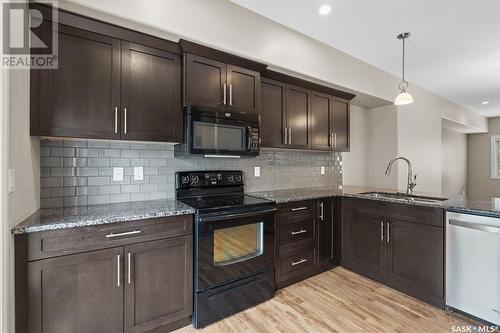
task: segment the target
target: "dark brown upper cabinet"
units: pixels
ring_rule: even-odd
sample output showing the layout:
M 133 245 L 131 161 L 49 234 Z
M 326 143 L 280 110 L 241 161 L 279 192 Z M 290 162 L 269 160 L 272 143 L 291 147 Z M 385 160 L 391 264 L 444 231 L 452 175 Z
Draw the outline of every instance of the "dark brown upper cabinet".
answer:
M 31 132 L 35 135 L 83 137 L 93 138 L 114 139 L 120 139 L 118 116 L 120 112 L 120 40 L 118 39 L 63 25 L 59 25 L 59 40 L 58 69 L 48 70 L 31 70 Z
M 59 39 L 58 68 L 53 70 L 31 70 L 30 100 L 31 114 L 31 135 L 113 139 L 180 142 L 182 121 L 181 112 L 181 65 L 179 48 L 176 44 L 150 36 L 82 17 L 63 11 L 59 11 L 58 35 Z M 46 7 L 40 6 L 42 12 Z
M 333 101 L 333 115 L 331 118 L 331 124 L 333 135 L 333 140 L 332 147 L 337 151 L 348 151 L 350 147 L 349 145 L 350 143 L 350 106 L 349 101 L 335 98 Z
M 349 151 L 349 100 L 355 97 L 354 95 L 283 74 L 265 69 L 261 83 L 262 98 L 261 110 L 262 146 L 269 147 L 345 151 Z
M 179 55 L 169 52 L 132 43 L 122 42 L 122 84 L 121 95 L 122 99 L 121 138 L 132 140 L 142 140 L 180 142 L 182 136 L 181 99 L 181 64 Z
M 297 86 L 287 85 L 287 127 L 286 125 L 287 143 L 288 147 L 293 148 L 308 148 L 309 144 L 308 120 L 311 104 L 311 97 L 308 90 Z
M 196 43 L 180 39 L 179 44 L 184 54 L 183 99 L 183 104 L 190 104 L 212 108 L 223 111 L 232 111 L 246 113 L 260 113 L 261 99 L 261 92 L 260 83 L 261 79 L 260 72 L 265 69 L 267 65 L 204 46 Z
M 262 146 L 267 147 L 284 147 L 286 143 L 285 141 L 286 113 L 286 84 L 276 81 L 270 79 L 262 78 L 261 83 L 261 132 Z
M 333 147 L 333 130 L 331 125 L 331 121 L 333 117 L 333 97 L 329 95 L 313 91 L 310 92 L 311 103 L 311 110 L 309 122 L 309 127 L 311 135 L 311 148 L 316 149 L 331 150 Z
M 226 73 L 226 64 L 218 61 L 191 54 L 186 54 L 184 59 L 185 73 L 185 83 L 184 104 L 191 104 L 210 107 L 211 108 L 222 109 L 226 107 L 227 94 Z
M 224 63 L 209 58 L 187 53 L 185 56 L 185 80 L 184 84 L 185 88 L 184 104 L 190 104 L 209 107 L 221 110 L 227 110 L 245 113 L 259 113 L 260 101 L 260 73 L 240 67 Z

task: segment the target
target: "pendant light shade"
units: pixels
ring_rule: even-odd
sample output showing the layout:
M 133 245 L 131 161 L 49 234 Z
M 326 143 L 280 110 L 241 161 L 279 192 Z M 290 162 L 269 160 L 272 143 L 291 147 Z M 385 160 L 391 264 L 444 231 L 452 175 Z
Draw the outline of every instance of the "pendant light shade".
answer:
M 405 39 L 409 37 L 410 37 L 410 33 L 406 32 L 407 33 L 402 33 L 397 36 L 397 38 L 402 40 L 403 42 L 403 59 L 402 63 L 403 67 L 402 76 L 402 81 L 399 85 L 399 88 L 400 92 L 396 97 L 394 103 L 396 105 L 404 105 L 413 103 L 413 98 L 406 90 L 409 84 L 408 83 L 405 79 Z

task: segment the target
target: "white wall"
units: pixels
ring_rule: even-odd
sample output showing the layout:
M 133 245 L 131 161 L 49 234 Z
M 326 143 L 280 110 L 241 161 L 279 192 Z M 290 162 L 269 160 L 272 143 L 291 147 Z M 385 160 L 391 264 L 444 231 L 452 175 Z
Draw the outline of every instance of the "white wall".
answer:
M 469 185 L 469 194 L 473 196 L 486 197 L 500 197 L 500 179 L 491 179 L 491 136 L 496 135 L 500 135 L 500 117 L 496 117 L 494 118 L 489 118 L 489 132 L 482 134 L 472 134 L 468 135 L 468 163 L 469 171 L 468 175 Z
M 368 181 L 368 163 L 369 159 L 367 146 L 369 130 L 367 109 L 355 105 L 351 105 L 350 114 L 350 133 L 352 133 L 350 139 L 350 151 L 342 154 L 343 166 L 343 184 L 355 186 L 366 186 Z
M 443 128 L 442 131 L 442 194 L 448 196 L 462 194 L 463 191 L 467 191 L 468 173 L 468 169 L 467 160 L 468 156 L 467 143 L 467 134 L 462 133 Z

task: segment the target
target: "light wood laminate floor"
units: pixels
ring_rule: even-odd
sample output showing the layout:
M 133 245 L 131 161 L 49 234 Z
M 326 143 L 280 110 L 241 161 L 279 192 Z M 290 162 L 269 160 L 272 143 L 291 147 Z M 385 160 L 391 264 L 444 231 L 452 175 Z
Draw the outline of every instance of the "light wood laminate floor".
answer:
M 455 314 L 448 314 L 441 310 L 421 302 L 413 298 L 342 268 L 339 267 L 278 291 L 273 299 L 199 330 L 189 326 L 179 329 L 174 333 L 237 332 L 267 332 L 298 333 L 309 332 L 313 333 L 328 332 L 350 333 L 355 332 L 410 332 L 415 333 L 452 332 L 452 325 L 467 325 L 476 323 L 462 316 Z

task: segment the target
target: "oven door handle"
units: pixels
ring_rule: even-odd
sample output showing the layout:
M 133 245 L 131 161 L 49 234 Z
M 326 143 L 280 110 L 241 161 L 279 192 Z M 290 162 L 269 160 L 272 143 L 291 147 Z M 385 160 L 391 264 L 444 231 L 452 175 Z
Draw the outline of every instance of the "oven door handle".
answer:
M 206 217 L 199 217 L 199 221 L 201 222 L 205 222 L 216 221 L 232 219 L 242 217 L 248 217 L 260 215 L 268 213 L 274 212 L 278 209 L 277 208 L 273 208 L 271 209 L 256 211 L 248 213 L 241 213 L 222 215 Z

